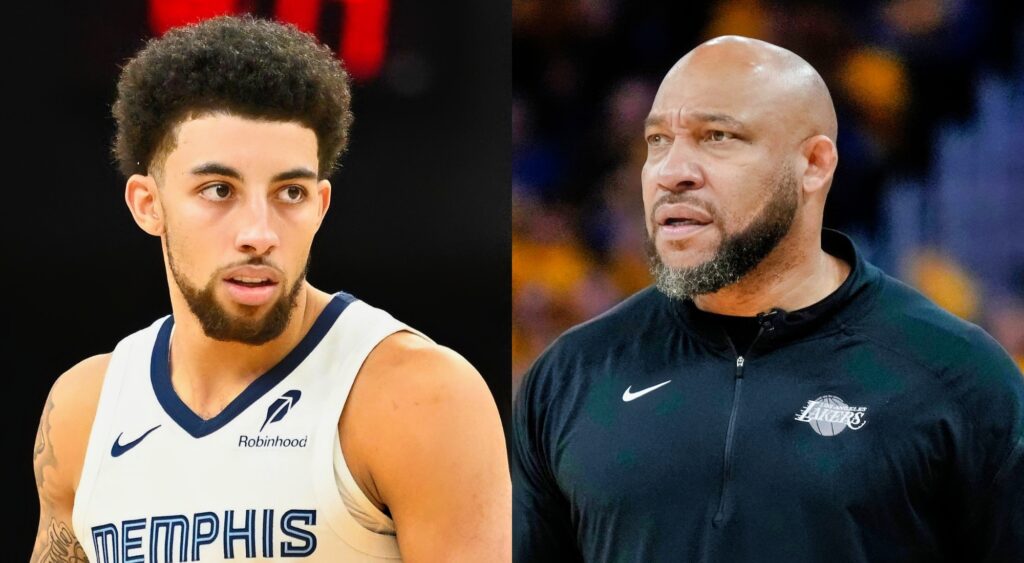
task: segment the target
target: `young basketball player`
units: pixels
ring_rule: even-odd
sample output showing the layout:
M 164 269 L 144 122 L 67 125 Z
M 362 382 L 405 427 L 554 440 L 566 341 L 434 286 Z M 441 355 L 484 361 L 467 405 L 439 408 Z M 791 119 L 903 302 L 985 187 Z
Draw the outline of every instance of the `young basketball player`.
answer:
M 123 69 L 114 110 L 118 128 L 114 154 L 127 178 L 125 200 L 138 226 L 161 240 L 173 314 L 122 340 L 111 353 L 89 358 L 62 375 L 53 386 L 41 418 L 34 461 L 41 508 L 33 561 L 115 562 L 303 558 L 313 561 L 501 561 L 510 559 L 510 481 L 498 411 L 481 377 L 464 359 L 381 311 L 345 293 L 327 294 L 304 278 L 312 241 L 331 202 L 332 186 L 326 179 L 346 144 L 351 115 L 348 76 L 330 51 L 296 29 L 255 19 L 223 17 L 175 30 L 150 43 Z

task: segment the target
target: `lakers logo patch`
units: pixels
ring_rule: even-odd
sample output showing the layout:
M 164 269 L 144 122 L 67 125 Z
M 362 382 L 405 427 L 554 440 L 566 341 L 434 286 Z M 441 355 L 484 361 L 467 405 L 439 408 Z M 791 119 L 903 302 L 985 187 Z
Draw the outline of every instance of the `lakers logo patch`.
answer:
M 826 395 L 809 401 L 794 420 L 808 423 L 817 434 L 828 437 L 835 436 L 848 428 L 852 430 L 858 430 L 866 424 L 865 418 L 867 407 L 855 407 L 847 405 L 841 398 L 833 395 Z

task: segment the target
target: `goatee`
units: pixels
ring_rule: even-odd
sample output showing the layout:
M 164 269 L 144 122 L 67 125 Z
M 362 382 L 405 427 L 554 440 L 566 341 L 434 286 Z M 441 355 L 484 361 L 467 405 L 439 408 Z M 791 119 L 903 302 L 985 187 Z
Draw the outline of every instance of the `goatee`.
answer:
M 236 342 L 254 346 L 263 344 L 280 336 L 286 328 L 297 303 L 297 299 L 310 264 L 308 260 L 302 272 L 290 287 L 274 302 L 269 311 L 260 317 L 233 314 L 226 310 L 217 300 L 215 290 L 221 278 L 215 274 L 203 288 L 193 287 L 178 269 L 171 250 L 168 236 L 167 249 L 168 262 L 175 282 L 178 286 L 191 312 L 196 316 L 206 336 L 215 340 L 229 342 Z M 267 265 L 265 259 L 255 258 L 239 265 Z M 283 278 L 280 283 L 286 283 Z
M 646 248 L 651 272 L 655 279 L 657 288 L 672 299 L 683 300 L 696 296 L 714 293 L 739 281 L 759 264 L 774 250 L 789 231 L 795 217 L 798 205 L 796 180 L 790 166 L 784 166 L 773 180 L 768 203 L 759 215 L 744 229 L 736 233 L 724 235 L 720 244 L 713 257 L 702 263 L 690 267 L 673 268 L 665 265 L 660 256 L 653 238 L 649 235 L 646 241 Z

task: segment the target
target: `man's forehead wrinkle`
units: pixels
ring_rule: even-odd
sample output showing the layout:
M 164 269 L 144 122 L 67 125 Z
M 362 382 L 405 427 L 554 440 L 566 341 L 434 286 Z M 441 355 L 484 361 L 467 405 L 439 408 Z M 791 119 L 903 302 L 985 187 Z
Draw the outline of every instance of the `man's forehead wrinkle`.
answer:
M 744 122 L 737 117 L 726 112 L 693 110 L 684 106 L 653 111 L 645 120 L 645 126 L 651 126 L 671 124 L 677 121 L 695 121 L 701 123 L 708 123 L 725 124 L 738 127 L 744 126 Z

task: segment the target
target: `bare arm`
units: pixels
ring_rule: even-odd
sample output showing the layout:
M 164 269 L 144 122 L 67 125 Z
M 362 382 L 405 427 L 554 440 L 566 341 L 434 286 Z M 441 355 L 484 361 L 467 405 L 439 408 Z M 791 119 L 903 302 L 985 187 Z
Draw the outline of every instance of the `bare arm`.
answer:
M 394 519 L 403 560 L 411 563 L 436 562 L 502 562 L 511 561 L 511 482 L 503 432 L 494 400 L 478 372 L 458 354 L 406 333 L 390 337 L 381 344 L 364 366 L 367 377 L 352 390 L 358 418 L 353 425 L 374 428 L 354 440 L 355 456 L 368 471 L 369 496 L 388 506 Z
M 80 363 L 59 378 L 49 393 L 39 424 L 34 451 L 34 470 L 40 505 L 40 517 L 31 562 L 55 563 L 59 562 L 88 563 L 87 555 L 74 534 L 71 522 L 75 491 L 98 398 L 99 390 L 109 357 L 97 356 Z

